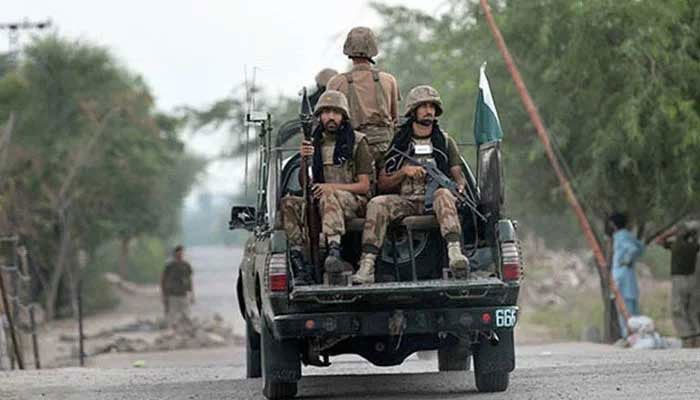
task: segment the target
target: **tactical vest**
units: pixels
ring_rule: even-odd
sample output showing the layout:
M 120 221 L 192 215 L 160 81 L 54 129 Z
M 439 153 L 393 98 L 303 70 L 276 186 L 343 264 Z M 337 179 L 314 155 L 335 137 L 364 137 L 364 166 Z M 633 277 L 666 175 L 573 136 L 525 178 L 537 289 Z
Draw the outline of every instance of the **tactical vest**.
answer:
M 361 140 L 365 138 L 364 134 L 358 132 L 354 132 L 355 136 L 355 140 L 352 153 L 352 157 L 339 165 L 334 165 L 333 156 L 335 145 L 335 141 L 331 141 L 325 140 L 321 147 L 321 152 L 323 164 L 323 169 L 324 179 L 326 183 L 340 183 L 345 184 L 357 182 L 356 175 L 355 157 L 358 146 Z
M 435 149 L 433 147 L 430 137 L 425 138 L 414 138 L 412 139 L 414 146 L 414 153 L 413 157 L 422 162 L 426 163 L 437 164 L 433 153 Z M 401 183 L 400 192 L 401 196 L 416 197 L 421 197 L 425 196 L 427 175 L 419 179 L 406 177 Z
M 352 71 L 343 74 L 348 84 L 348 97 L 350 112 L 350 118 L 354 129 L 365 134 L 368 140 L 368 144 L 372 147 L 390 142 L 393 136 L 393 128 L 391 118 L 389 114 L 388 107 L 389 102 L 385 97 L 385 93 L 380 80 L 379 71 L 375 69 L 371 69 L 372 76 L 375 83 L 375 98 L 378 109 L 386 112 L 386 116 L 370 116 L 370 119 L 363 125 L 359 125 L 360 121 L 365 121 L 366 117 L 361 109 L 359 99 L 352 75 Z M 384 151 L 389 147 L 384 145 Z

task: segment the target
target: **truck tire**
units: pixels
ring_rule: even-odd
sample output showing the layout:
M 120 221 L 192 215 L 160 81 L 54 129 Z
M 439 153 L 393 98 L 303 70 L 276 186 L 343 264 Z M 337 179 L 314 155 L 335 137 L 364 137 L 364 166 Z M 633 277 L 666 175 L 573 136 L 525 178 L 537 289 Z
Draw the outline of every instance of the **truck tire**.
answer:
M 479 343 L 474 349 L 474 373 L 476 385 L 479 392 L 501 392 L 507 390 L 509 383 L 509 373 L 515 369 L 514 339 L 512 329 L 508 330 L 497 331 L 499 339 L 495 344 L 485 340 Z
M 479 392 L 502 392 L 508 389 L 509 382 L 509 372 L 502 371 L 483 374 L 478 373 L 475 367 L 475 378 L 476 386 Z
M 265 320 L 264 316 L 261 320 L 261 351 L 263 387 L 263 395 L 269 400 L 291 399 L 297 394 L 297 383 L 301 376 L 301 363 L 299 350 L 299 342 L 295 340 L 279 340 L 275 339 Z
M 251 322 L 246 317 L 246 378 L 258 378 L 262 376 L 261 363 L 261 340 L 260 335 L 254 329 Z
M 470 366 L 470 355 L 467 349 L 457 346 L 450 346 L 438 349 L 438 371 L 468 371 Z

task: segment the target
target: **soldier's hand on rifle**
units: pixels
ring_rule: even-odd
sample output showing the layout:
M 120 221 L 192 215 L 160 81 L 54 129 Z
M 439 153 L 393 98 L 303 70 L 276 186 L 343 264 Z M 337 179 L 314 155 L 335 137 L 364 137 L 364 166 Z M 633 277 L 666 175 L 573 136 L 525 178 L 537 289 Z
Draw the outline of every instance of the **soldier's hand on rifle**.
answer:
M 463 183 L 457 183 L 456 186 L 457 191 L 462 194 L 466 193 L 465 192 L 465 184 Z
M 403 174 L 410 178 L 419 179 L 425 176 L 425 171 L 422 166 L 406 165 L 402 167 Z
M 318 199 L 323 195 L 328 195 L 332 193 L 335 189 L 334 184 L 328 183 L 325 183 L 321 184 L 317 184 L 313 185 L 313 193 L 314 197 Z
M 303 140 L 301 145 L 300 152 L 302 157 L 304 157 L 313 156 L 314 152 L 314 147 L 311 141 L 305 140 Z

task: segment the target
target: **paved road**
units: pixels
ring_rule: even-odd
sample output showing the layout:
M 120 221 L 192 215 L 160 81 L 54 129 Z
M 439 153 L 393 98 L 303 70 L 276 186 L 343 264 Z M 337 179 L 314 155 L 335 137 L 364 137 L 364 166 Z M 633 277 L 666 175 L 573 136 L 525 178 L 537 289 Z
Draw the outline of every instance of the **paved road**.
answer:
M 519 399 L 672 399 L 700 400 L 700 350 L 679 350 L 637 351 L 616 349 L 606 346 L 578 343 L 518 347 L 518 368 L 511 376 L 511 386 L 507 392 L 496 394 L 477 394 L 471 373 L 436 373 L 436 361 L 425 361 L 412 357 L 403 366 L 390 368 L 375 368 L 357 358 L 345 357 L 328 369 L 306 368 L 299 389 L 299 397 L 307 399 Z M 0 399 L 106 399 L 262 399 L 259 379 L 244 379 L 243 350 L 238 348 L 211 351 L 209 358 L 200 353 L 181 353 L 181 357 L 200 360 L 177 368 L 147 363 L 146 368 L 88 369 L 66 369 L 4 373 L 0 373 Z
M 633 351 L 583 343 L 566 343 L 545 345 L 520 345 L 516 347 L 518 367 L 511 377 L 511 386 L 507 392 L 498 394 L 477 394 L 471 373 L 437 373 L 436 360 L 427 361 L 412 357 L 400 367 L 378 368 L 356 357 L 335 358 L 330 368 L 305 368 L 299 387 L 299 397 L 307 399 L 542 399 L 673 399 L 700 400 L 700 350 Z M 74 368 L 19 372 L 0 372 L 0 400 L 29 399 L 67 400 L 168 399 L 263 399 L 260 393 L 261 379 L 245 380 L 244 348 L 232 346 L 223 348 L 136 354 L 111 354 L 97 357 L 93 363 L 103 368 Z M 242 333 L 233 291 L 240 249 L 193 248 L 187 253 L 195 269 L 197 300 L 194 312 L 199 315 L 217 312 L 235 325 L 237 333 Z M 144 360 L 145 368 L 131 368 L 134 360 Z M 153 303 L 154 312 L 160 312 L 156 297 Z

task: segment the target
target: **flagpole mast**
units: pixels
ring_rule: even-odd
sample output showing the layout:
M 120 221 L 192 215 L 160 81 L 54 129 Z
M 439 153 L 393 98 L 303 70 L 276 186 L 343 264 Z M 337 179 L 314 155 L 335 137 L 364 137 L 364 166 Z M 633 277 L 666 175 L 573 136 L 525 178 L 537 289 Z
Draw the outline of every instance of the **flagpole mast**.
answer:
M 480 0 L 480 5 L 484 12 L 490 30 L 497 44 L 508 70 L 519 93 L 522 102 L 529 116 L 544 147 L 546 155 L 556 174 L 560 184 L 574 212 L 597 262 L 596 264 L 602 276 L 609 277 L 608 265 L 600 244 L 594 234 L 589 221 L 568 180 L 553 150 L 549 134 L 542 121 L 536 107 L 516 66 L 492 14 L 487 0 Z M 614 294 L 617 307 L 627 322 L 631 318 L 617 286 L 613 279 L 608 278 L 610 290 Z

